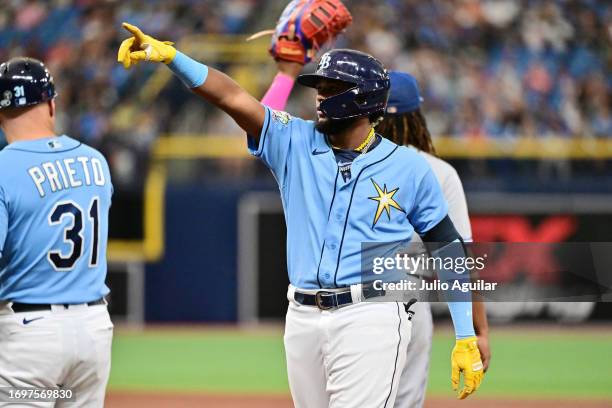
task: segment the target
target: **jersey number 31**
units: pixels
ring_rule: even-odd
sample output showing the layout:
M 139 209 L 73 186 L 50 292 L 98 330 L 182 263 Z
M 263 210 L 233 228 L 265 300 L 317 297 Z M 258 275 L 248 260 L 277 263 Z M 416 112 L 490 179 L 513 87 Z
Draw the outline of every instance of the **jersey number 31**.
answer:
M 76 202 L 70 200 L 56 203 L 48 217 L 49 225 L 54 226 L 62 224 L 65 217 L 70 218 L 70 223 L 64 229 L 64 235 L 63 239 L 66 244 L 70 245 L 70 253 L 64 254 L 59 250 L 50 250 L 47 255 L 49 261 L 55 270 L 63 272 L 71 271 L 83 253 L 83 244 L 84 238 L 83 229 L 84 225 L 83 218 L 83 211 Z M 89 261 L 89 267 L 96 267 L 98 263 L 99 223 L 99 197 L 94 197 L 91 202 L 88 212 L 88 221 L 92 224 L 91 245 L 91 255 Z

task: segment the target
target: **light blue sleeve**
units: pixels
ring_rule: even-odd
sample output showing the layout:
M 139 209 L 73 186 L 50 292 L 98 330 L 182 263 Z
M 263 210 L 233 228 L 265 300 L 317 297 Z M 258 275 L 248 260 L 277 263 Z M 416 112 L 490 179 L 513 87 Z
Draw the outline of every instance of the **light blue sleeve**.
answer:
M 472 297 L 470 291 L 462 292 L 464 291 L 450 289 L 444 292 L 455 330 L 456 338 L 459 339 L 475 336 L 472 313 Z M 463 243 L 458 239 L 436 250 L 431 253 L 432 257 L 436 257 L 442 259 L 459 259 L 467 257 Z M 437 274 L 440 281 L 448 284 L 451 289 L 453 285 L 456 281 L 460 285 L 468 283 L 471 281 L 470 273 L 461 273 L 450 267 L 443 265 L 441 269 L 437 269 Z
M 8 229 L 8 210 L 4 193 L 2 186 L 0 186 L 0 259 L 3 251 Z
M 427 168 L 416 189 L 414 202 L 412 207 L 408 214 L 408 219 L 418 234 L 423 234 L 438 224 L 448 213 L 448 206 L 443 194 L 440 186 L 433 172 L 425 162 Z
M 255 144 L 255 140 L 251 136 L 247 135 L 249 152 L 253 155 L 261 159 L 272 172 L 280 185 L 283 186 L 285 182 L 287 165 L 291 151 L 296 148 L 295 144 L 295 139 L 300 137 L 301 125 L 304 121 L 298 118 L 295 118 L 285 112 L 272 110 L 265 106 L 265 118 L 258 145 Z
M 456 338 L 458 339 L 462 339 L 476 336 L 473 324 L 471 293 L 468 291 L 469 299 L 463 301 L 453 302 L 448 302 L 448 306 L 455 330 Z

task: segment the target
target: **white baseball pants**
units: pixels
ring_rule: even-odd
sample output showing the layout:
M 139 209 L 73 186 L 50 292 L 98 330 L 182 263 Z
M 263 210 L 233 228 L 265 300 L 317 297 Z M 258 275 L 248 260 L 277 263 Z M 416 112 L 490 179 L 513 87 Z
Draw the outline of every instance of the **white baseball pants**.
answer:
M 433 322 L 430 304 L 426 302 L 417 302 L 409 308 L 416 313 L 411 320 L 412 324 L 411 341 L 407 348 L 407 352 L 406 363 L 400 378 L 397 396 L 394 407 L 399 408 L 422 408 L 424 401 L 427 387 L 433 332 Z
M 85 407 L 90 408 L 103 407 L 106 387 L 110 371 L 111 347 L 113 328 L 106 305 L 71 305 L 67 310 L 63 305 L 52 306 L 54 310 L 16 313 L 5 303 L 3 307 L 0 303 L 0 387 L 56 388 L 71 389 L 76 398 L 74 402 L 7 402 L 4 396 L 0 407 Z
M 323 311 L 315 307 L 300 305 L 292 300 L 292 288 L 288 296 L 290 300 L 286 320 L 284 340 L 289 382 L 295 408 L 334 408 L 393 407 L 397 392 L 399 379 L 406 359 L 406 349 L 410 340 L 411 323 L 402 303 L 364 302 L 333 310 Z

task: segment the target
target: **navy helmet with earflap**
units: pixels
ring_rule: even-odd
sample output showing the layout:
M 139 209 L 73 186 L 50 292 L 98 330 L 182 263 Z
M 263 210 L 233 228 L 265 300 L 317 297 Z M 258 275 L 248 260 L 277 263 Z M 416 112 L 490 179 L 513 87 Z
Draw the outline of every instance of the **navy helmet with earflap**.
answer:
M 389 96 L 390 84 L 389 76 L 382 63 L 370 55 L 362 52 L 348 49 L 334 49 L 322 55 L 319 61 L 317 69 L 314 73 L 300 75 L 297 79 L 298 83 L 305 86 L 315 88 L 321 79 L 339 80 L 353 85 L 351 88 L 337 95 L 329 97 L 322 101 L 319 108 L 329 119 L 346 119 L 367 116 L 380 113 L 381 117 L 384 114 Z
M 19 57 L 0 64 L 0 109 L 19 107 L 23 107 L 45 102 L 52 99 L 56 96 L 55 88 L 53 79 L 48 70 L 42 62 L 33 58 Z

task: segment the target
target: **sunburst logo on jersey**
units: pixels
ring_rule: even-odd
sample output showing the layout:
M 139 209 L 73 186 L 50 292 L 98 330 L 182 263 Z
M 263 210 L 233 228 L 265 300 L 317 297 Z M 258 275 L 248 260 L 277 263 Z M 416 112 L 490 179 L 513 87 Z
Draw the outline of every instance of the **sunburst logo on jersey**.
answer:
M 373 197 L 367 197 L 371 200 L 377 201 L 378 205 L 375 214 L 372 226 L 372 228 L 375 226 L 384 210 L 388 216 L 388 220 L 390 220 L 391 208 L 394 208 L 404 213 L 406 213 L 397 202 L 393 198 L 399 189 L 399 187 L 387 192 L 386 183 L 381 190 L 379 185 L 372 179 L 371 180 L 374 186 L 378 195 Z

